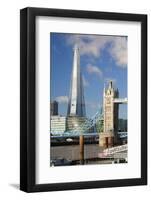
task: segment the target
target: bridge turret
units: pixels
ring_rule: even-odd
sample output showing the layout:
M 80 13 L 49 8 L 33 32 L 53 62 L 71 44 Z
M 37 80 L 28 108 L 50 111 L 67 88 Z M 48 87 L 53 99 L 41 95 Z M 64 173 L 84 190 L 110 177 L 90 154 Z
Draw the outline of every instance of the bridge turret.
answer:
M 114 98 L 117 98 L 119 94 L 118 89 L 115 89 L 113 86 L 113 81 L 110 80 L 108 86 L 109 87 L 105 89 L 104 92 L 103 108 L 104 112 L 104 132 L 113 131 L 117 131 L 117 124 L 116 126 L 118 119 L 118 105 L 114 105 Z

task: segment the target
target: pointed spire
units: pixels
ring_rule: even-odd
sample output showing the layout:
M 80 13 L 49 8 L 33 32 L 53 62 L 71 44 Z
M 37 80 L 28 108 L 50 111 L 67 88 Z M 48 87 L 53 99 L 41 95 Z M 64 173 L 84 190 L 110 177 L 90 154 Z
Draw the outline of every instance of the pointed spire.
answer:
M 68 111 L 68 115 L 71 116 L 78 116 L 82 117 L 85 116 L 85 103 L 84 99 L 83 82 L 81 77 L 80 62 L 80 57 L 78 43 L 75 43 L 73 50 L 74 50 L 73 61 L 72 73 L 71 78 L 70 93 L 69 98 Z
M 76 42 L 73 48 L 74 51 L 79 50 L 79 47 L 77 43 Z

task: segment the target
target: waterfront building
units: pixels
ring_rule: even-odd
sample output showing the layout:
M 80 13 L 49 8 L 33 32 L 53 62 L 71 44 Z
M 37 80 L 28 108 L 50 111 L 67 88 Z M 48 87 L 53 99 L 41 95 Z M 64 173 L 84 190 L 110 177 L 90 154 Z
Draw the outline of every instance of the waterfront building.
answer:
M 50 112 L 51 116 L 58 115 L 58 102 L 56 101 L 52 101 L 50 104 Z
M 66 130 L 66 117 L 58 115 L 54 116 L 51 116 L 51 121 L 50 125 L 51 133 L 54 134 L 64 133 Z
M 72 131 L 77 130 L 80 132 L 83 131 L 82 126 L 85 122 L 86 118 L 84 117 L 72 116 L 68 116 L 67 119 L 67 130 L 68 132 Z
M 118 131 L 121 132 L 127 132 L 127 119 L 119 119 L 118 122 Z

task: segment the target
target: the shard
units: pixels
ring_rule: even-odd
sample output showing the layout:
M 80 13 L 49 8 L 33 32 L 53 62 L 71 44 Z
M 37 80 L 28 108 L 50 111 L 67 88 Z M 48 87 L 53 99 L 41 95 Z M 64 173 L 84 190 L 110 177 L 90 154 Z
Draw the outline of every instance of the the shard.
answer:
M 83 82 L 81 74 L 80 65 L 80 50 L 77 44 L 75 44 L 73 51 L 74 51 L 73 58 L 73 64 L 71 78 L 70 92 L 69 96 L 68 111 L 67 115 L 69 116 L 84 117 L 86 116 L 85 106 L 84 95 L 83 86 Z

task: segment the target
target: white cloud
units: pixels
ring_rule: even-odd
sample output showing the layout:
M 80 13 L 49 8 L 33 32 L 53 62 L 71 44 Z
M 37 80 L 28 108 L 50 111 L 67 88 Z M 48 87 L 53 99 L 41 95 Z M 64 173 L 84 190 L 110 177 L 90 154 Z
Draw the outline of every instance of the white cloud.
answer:
M 89 83 L 84 76 L 82 76 L 83 82 L 84 87 L 88 87 L 89 85 Z
M 69 45 L 73 45 L 76 43 L 78 43 L 80 50 L 80 54 L 82 55 L 86 55 L 92 58 L 98 58 L 101 56 L 103 49 L 107 47 L 107 49 L 110 55 L 119 67 L 126 67 L 127 63 L 127 41 L 126 37 L 116 36 L 109 36 L 91 35 L 74 35 L 74 34 L 67 37 L 67 42 Z
M 55 100 L 62 104 L 67 103 L 68 103 L 68 96 L 59 96 L 55 98 Z
M 99 68 L 99 67 L 89 64 L 87 66 L 87 72 L 90 74 L 94 74 L 100 77 L 101 79 L 102 75 L 102 72 Z
M 124 37 L 117 37 L 112 44 L 110 49 L 109 50 L 109 51 L 111 55 L 114 59 L 115 60 L 117 65 L 122 67 L 126 67 L 127 65 L 127 39 Z
M 90 56 L 99 57 L 101 52 L 100 50 L 104 48 L 106 44 L 106 42 L 110 39 L 110 35 L 109 37 L 105 36 L 99 37 L 101 36 L 93 35 L 95 36 L 91 35 L 70 35 L 67 39 L 68 44 L 73 45 L 77 42 L 80 48 L 80 54 L 82 55 L 86 55 Z

